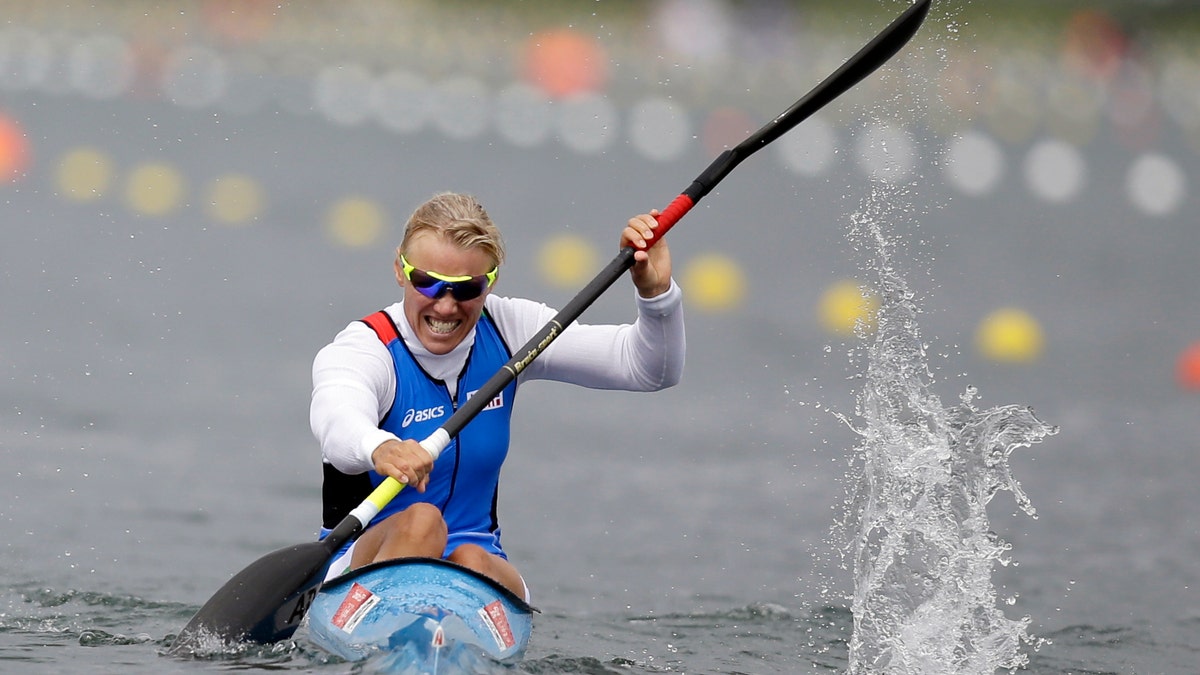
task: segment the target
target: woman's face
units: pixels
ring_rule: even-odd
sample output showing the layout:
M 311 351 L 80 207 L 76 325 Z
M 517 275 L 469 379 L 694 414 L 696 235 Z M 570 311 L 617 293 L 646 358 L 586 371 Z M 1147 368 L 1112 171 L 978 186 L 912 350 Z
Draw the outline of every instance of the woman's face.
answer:
M 476 325 L 491 287 L 486 288 L 478 297 L 466 301 L 456 300 L 451 292 L 443 292 L 438 298 L 430 298 L 418 291 L 406 277 L 398 257 L 395 264 L 395 272 L 398 283 L 404 288 L 404 314 L 421 344 L 433 354 L 445 354 L 457 347 Z M 495 263 L 480 249 L 463 249 L 432 232 L 423 232 L 412 238 L 403 254 L 408 263 L 419 270 L 447 277 L 459 277 L 484 275 L 492 271 Z

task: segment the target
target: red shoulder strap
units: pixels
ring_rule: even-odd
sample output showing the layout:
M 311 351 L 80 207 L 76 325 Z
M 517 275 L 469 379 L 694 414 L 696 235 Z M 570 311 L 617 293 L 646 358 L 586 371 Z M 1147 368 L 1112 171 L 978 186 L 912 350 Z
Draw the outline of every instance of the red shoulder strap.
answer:
M 362 319 L 362 321 L 372 328 L 382 342 L 386 345 L 399 338 L 397 329 L 388 314 L 383 311 L 378 311 Z

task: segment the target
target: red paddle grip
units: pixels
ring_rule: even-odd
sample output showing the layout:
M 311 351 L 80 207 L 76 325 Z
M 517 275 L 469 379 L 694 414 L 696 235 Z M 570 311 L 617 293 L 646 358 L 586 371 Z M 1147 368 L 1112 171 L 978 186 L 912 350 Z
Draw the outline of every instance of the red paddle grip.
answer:
M 681 218 L 694 206 L 694 202 L 692 198 L 685 194 L 679 194 L 657 217 L 657 221 L 660 227 L 656 229 L 655 236 L 656 239 L 661 239 L 674 225 Z

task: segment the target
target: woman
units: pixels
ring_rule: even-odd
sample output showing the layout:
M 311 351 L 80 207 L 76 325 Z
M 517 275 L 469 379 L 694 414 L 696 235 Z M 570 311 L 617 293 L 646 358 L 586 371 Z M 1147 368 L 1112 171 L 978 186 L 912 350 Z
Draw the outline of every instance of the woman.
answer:
M 314 360 L 310 421 L 324 458 L 323 537 L 387 475 L 408 486 L 368 526 L 354 544 L 331 565 L 330 576 L 376 561 L 409 556 L 444 558 L 480 572 L 528 600 L 528 587 L 501 547 L 496 505 L 500 468 L 508 450 L 510 414 L 517 387 L 532 379 L 550 379 L 594 388 L 654 391 L 675 385 L 682 375 L 685 347 L 681 291 L 672 279 L 668 246 L 655 238 L 657 210 L 632 218 L 621 233 L 620 246 L 636 249 L 631 275 L 637 294 L 638 319 L 631 325 L 571 325 L 462 431 L 435 461 L 418 442 L 433 431 L 557 313 L 537 302 L 492 294 L 505 256 L 500 233 L 480 204 L 470 195 L 442 192 L 418 207 L 410 218 L 394 262 L 396 280 L 403 290 L 403 300 L 346 327 Z

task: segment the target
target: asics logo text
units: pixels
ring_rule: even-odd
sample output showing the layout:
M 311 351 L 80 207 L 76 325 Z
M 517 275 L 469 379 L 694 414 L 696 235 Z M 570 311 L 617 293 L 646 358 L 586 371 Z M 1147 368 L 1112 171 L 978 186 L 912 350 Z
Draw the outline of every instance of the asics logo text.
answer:
M 409 409 L 405 415 L 402 422 L 402 427 L 407 427 L 414 423 L 422 422 L 442 417 L 444 414 L 444 406 L 435 406 L 428 408 L 419 410 L 413 409 Z

